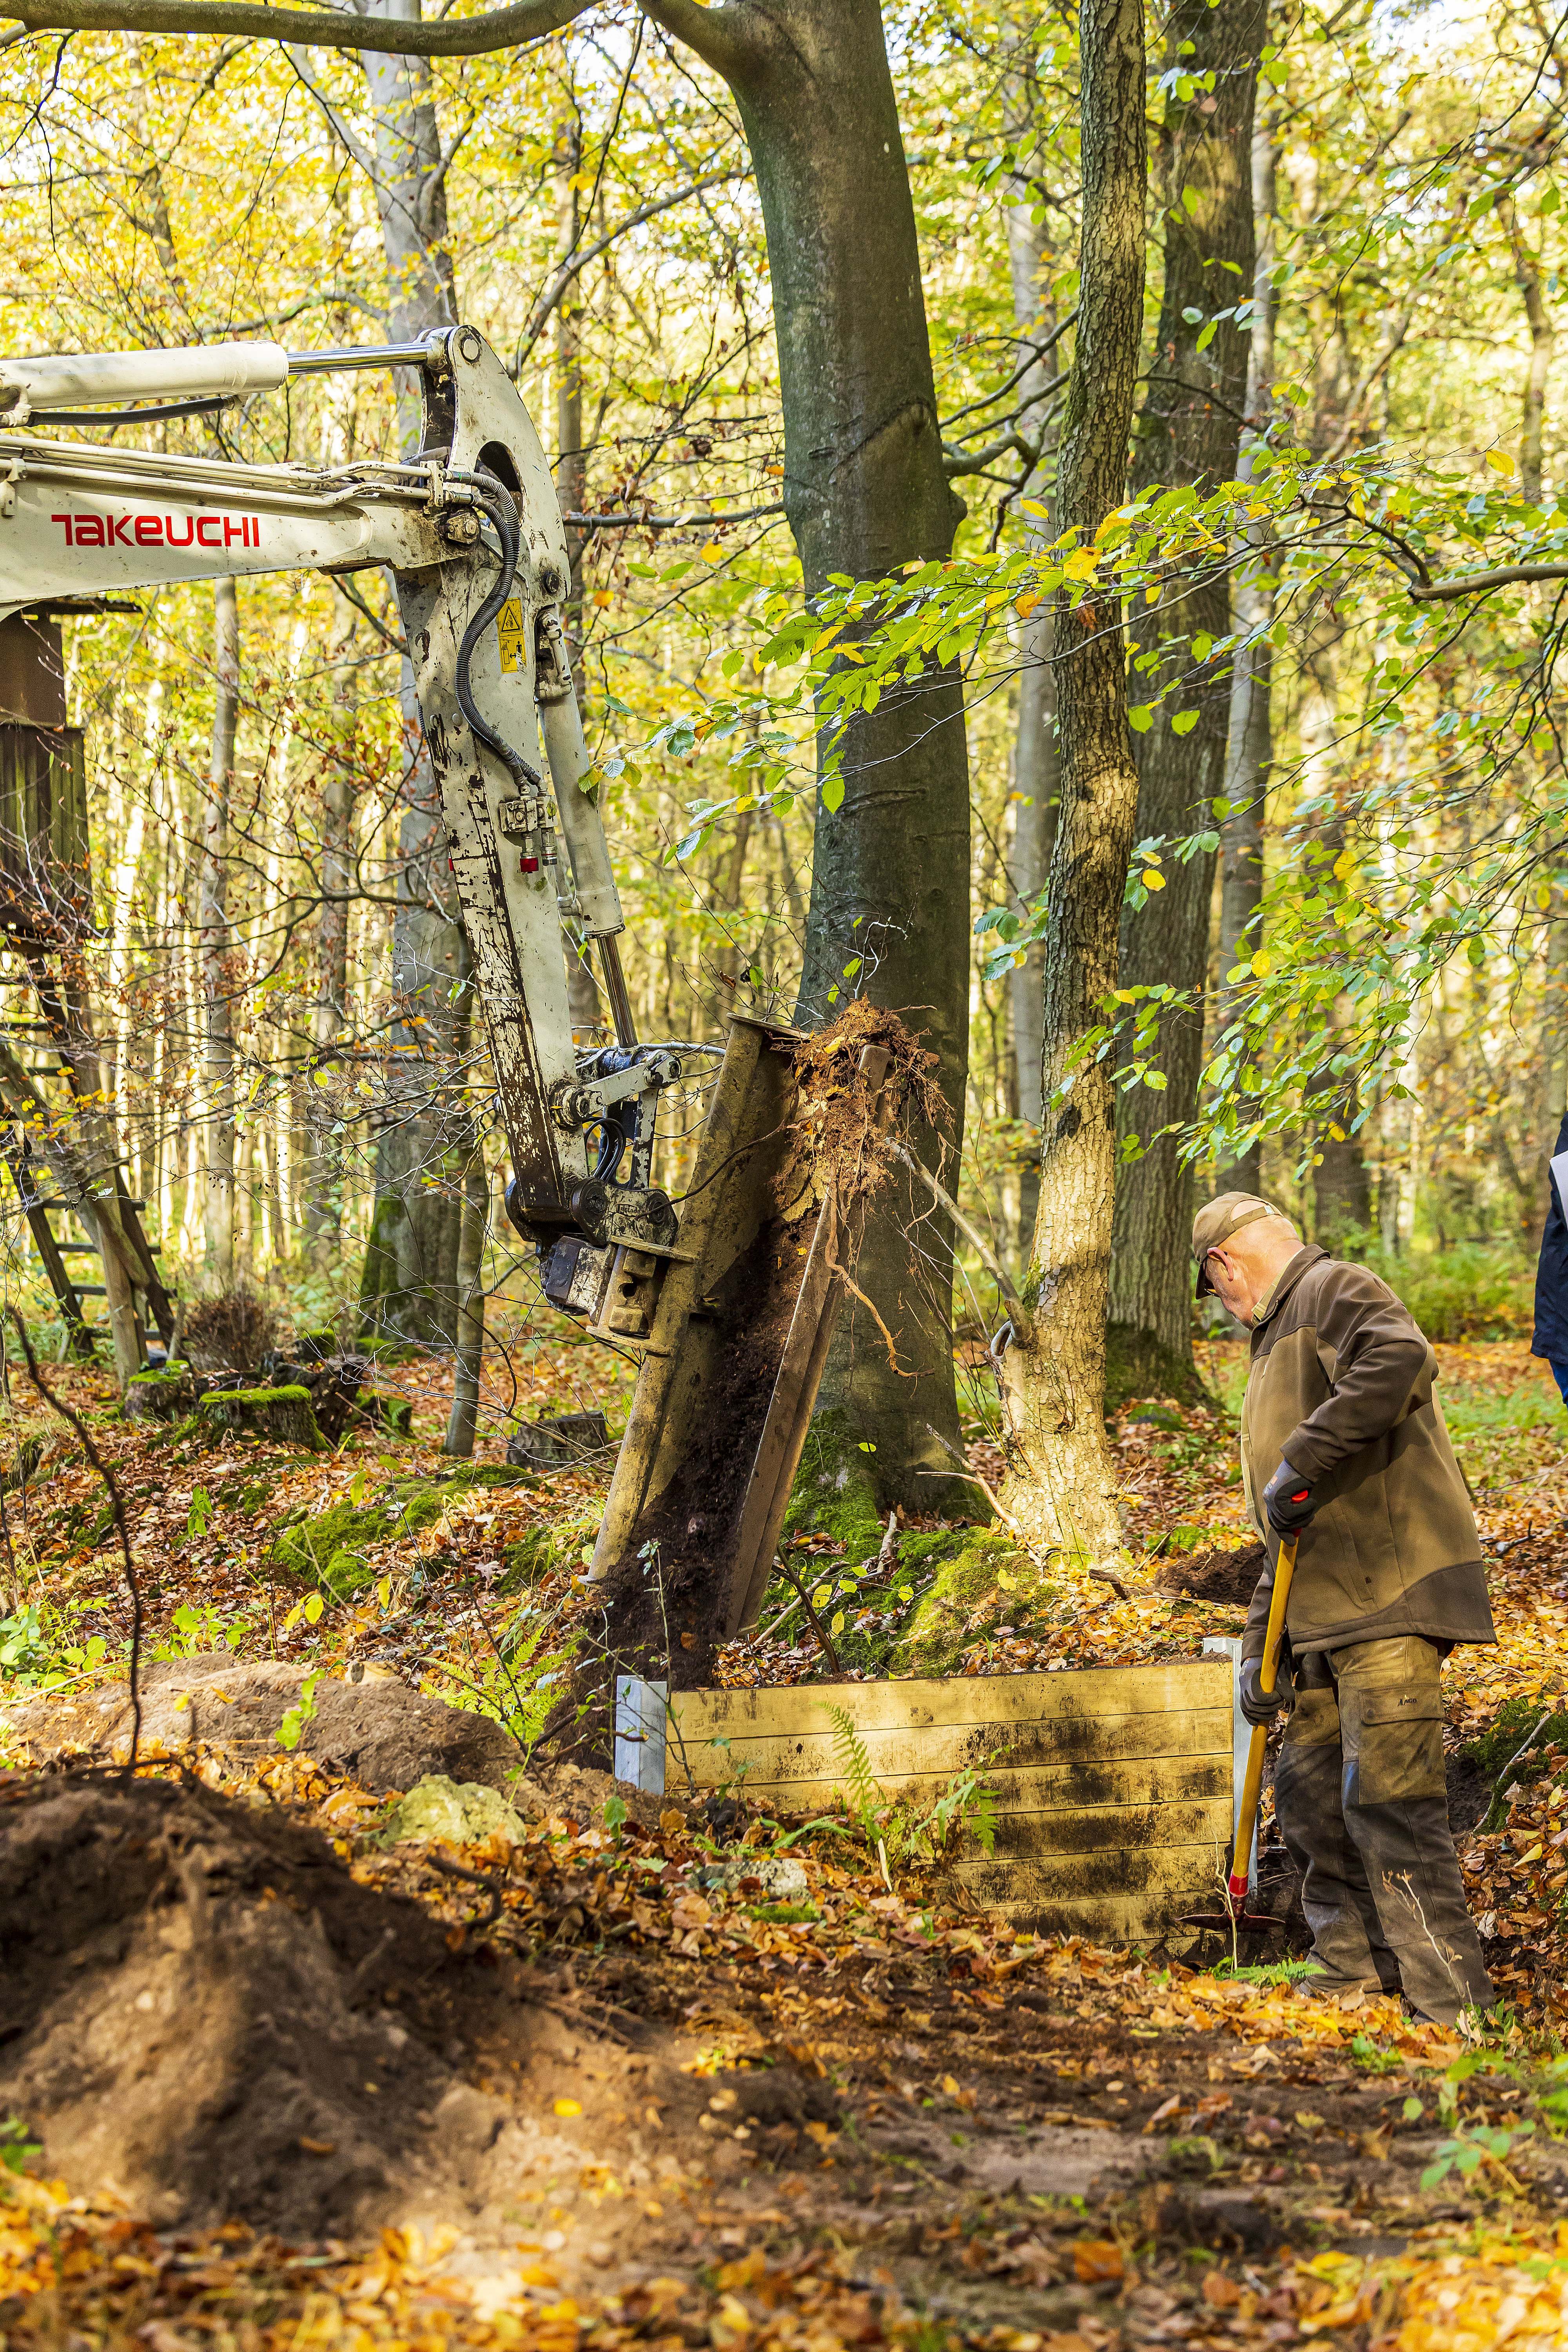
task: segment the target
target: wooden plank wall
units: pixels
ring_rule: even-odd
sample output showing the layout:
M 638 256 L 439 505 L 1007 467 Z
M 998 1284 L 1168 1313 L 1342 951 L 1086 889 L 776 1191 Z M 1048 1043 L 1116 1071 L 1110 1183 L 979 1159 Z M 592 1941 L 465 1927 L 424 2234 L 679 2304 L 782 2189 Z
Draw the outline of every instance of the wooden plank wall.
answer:
M 888 1794 L 928 1804 L 952 1775 L 968 1766 L 984 1769 L 1000 1811 L 994 1857 L 969 1851 L 956 1867 L 976 1900 L 1019 1925 L 1121 1939 L 1151 1937 L 1184 1908 L 1218 1908 L 1233 1805 L 1233 1672 L 1228 1659 L 1208 1657 L 1142 1666 L 1052 1674 L 670 1694 L 665 1785 L 711 1789 L 743 1777 L 746 1794 L 794 1813 L 826 1805 L 846 1782 L 829 1709 L 842 1708 L 865 1743 L 875 1776 Z

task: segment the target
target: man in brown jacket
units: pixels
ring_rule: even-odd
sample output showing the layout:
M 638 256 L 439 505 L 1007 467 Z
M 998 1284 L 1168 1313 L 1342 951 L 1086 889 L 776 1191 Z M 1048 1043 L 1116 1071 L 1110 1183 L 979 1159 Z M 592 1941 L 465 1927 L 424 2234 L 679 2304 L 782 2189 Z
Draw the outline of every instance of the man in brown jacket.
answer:
M 1251 1361 L 1242 1416 L 1241 1455 L 1247 1502 L 1270 1556 L 1249 1611 L 1243 1643 L 1241 1706 L 1255 1725 L 1291 1708 L 1275 1772 L 1276 1811 L 1288 1849 L 1304 1874 L 1303 1900 L 1316 1958 L 1334 1989 L 1402 1990 L 1416 2012 L 1446 2023 L 1494 1997 L 1463 1889 L 1447 1813 L 1440 1663 L 1456 1643 L 1495 1641 L 1474 1516 L 1436 1396 L 1436 1358 L 1407 1310 L 1380 1278 L 1302 1242 L 1287 1215 L 1256 1196 L 1230 1192 L 1205 1204 L 1194 1222 L 1198 1296 L 1212 1290 L 1250 1332 Z M 1289 1647 L 1274 1693 L 1261 1692 L 1259 1675 L 1279 1539 L 1294 1533 L 1300 1544 L 1287 1615 Z

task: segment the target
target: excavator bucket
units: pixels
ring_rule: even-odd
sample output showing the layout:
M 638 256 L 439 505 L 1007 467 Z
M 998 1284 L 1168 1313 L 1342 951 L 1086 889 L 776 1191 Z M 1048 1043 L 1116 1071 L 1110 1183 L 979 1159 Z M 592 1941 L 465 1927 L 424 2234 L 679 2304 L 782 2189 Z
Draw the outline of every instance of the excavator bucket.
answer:
M 606 1638 L 618 1667 L 693 1687 L 710 1680 L 715 1647 L 753 1622 L 763 1598 L 858 1235 L 861 1202 L 815 1154 L 801 1119 L 795 1055 L 805 1040 L 795 1032 L 736 1016 L 681 1210 L 679 1240 L 653 1297 L 645 1354 L 590 1574 L 606 1606 Z M 870 1043 L 860 1052 L 856 1077 L 869 1126 L 885 1120 L 889 1050 Z M 640 1273 L 631 1252 L 625 1286 L 634 1289 Z

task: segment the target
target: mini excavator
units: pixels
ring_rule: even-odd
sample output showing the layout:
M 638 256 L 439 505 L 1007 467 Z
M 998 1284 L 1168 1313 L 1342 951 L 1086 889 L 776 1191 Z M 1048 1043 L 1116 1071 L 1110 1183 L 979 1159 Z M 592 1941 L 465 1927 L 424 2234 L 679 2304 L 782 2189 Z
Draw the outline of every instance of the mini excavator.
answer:
M 563 628 L 569 553 L 549 467 L 530 415 L 498 356 L 474 328 L 458 325 L 401 346 L 292 352 L 272 342 L 0 359 L 0 629 L 11 632 L 139 588 L 293 570 L 344 574 L 379 566 L 394 579 L 482 1007 L 511 1166 L 506 1205 L 552 1304 L 643 1360 L 591 1573 L 621 1628 L 621 1657 L 682 1685 L 706 1680 L 713 1645 L 753 1621 L 769 1575 L 847 1275 L 855 1210 L 804 1168 L 790 1138 L 798 1036 L 773 1024 L 733 1020 L 682 1214 L 651 1179 L 659 1095 L 681 1076 L 682 1047 L 638 1042 L 617 946 L 624 918 L 591 775 Z M 176 455 L 47 437 L 48 425 L 133 427 L 267 396 L 304 375 L 366 367 L 414 371 L 424 399 L 418 454 L 328 468 Z M 585 1050 L 574 1043 L 563 929 L 594 944 L 616 1043 Z M 878 1118 L 889 1056 L 871 1044 L 850 1074 Z

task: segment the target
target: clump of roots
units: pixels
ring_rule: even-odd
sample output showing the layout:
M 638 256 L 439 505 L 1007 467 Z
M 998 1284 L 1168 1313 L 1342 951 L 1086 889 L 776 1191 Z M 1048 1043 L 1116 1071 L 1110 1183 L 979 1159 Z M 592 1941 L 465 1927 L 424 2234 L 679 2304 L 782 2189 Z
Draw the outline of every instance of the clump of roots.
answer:
M 897 1013 L 856 999 L 828 1025 L 804 1040 L 794 1051 L 798 1099 L 794 1125 L 795 1165 L 812 1170 L 818 1186 L 834 1190 L 841 1205 L 871 1197 L 888 1181 L 893 1163 L 888 1146 L 889 1134 L 917 1122 L 940 1131 L 951 1123 L 949 1109 L 934 1076 L 940 1056 L 922 1044 Z M 878 1048 L 889 1057 L 881 1087 L 889 1117 L 876 1118 L 878 1087 L 861 1066 L 869 1050 Z

